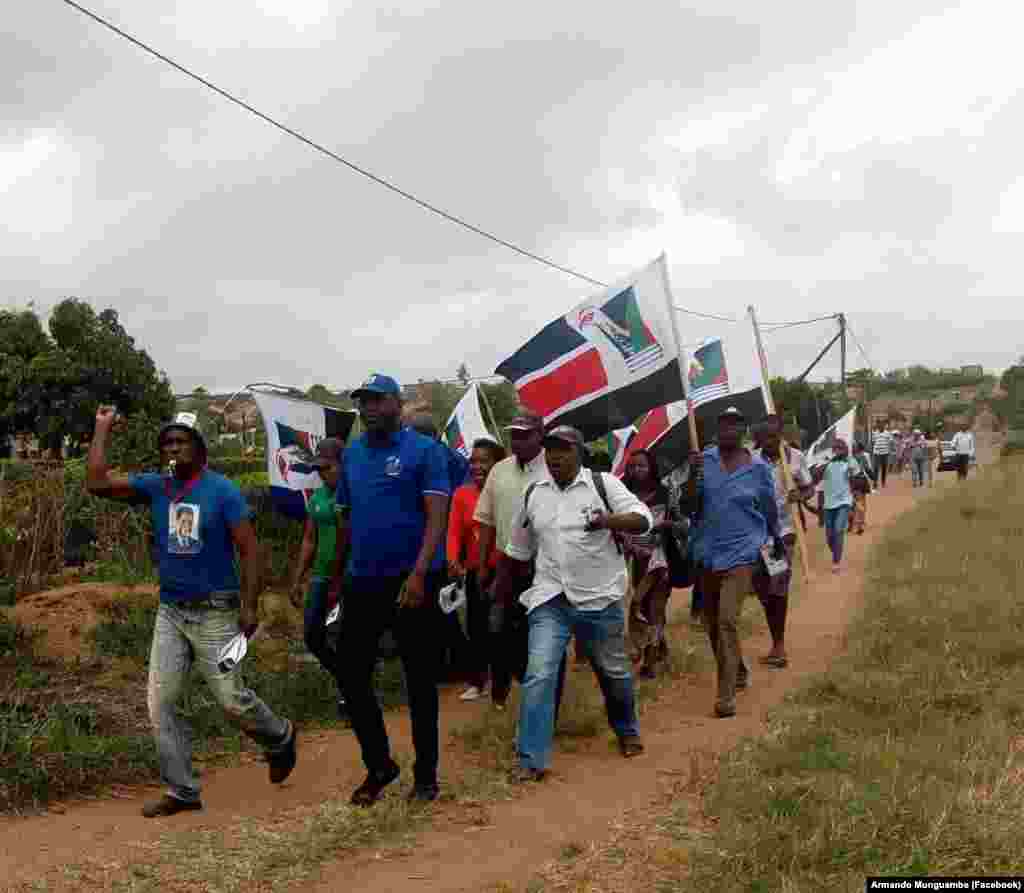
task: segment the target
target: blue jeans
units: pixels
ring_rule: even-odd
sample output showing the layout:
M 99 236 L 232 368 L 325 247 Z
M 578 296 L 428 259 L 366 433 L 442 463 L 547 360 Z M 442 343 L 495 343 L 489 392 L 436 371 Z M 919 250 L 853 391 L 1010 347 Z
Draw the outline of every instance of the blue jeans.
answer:
M 304 641 L 309 652 L 315 656 L 323 667 L 337 680 L 337 665 L 336 655 L 327 643 L 327 630 L 325 625 L 328 612 L 327 605 L 327 597 L 331 579 L 315 576 L 311 578 L 304 604 Z
M 926 469 L 928 462 L 927 458 L 915 458 L 911 460 L 912 480 L 912 486 L 917 487 L 924 486 Z
M 839 564 L 842 559 L 845 539 L 849 524 L 850 506 L 845 505 L 837 508 L 825 510 L 825 525 L 826 539 L 831 551 L 834 564 Z
M 572 605 L 563 593 L 529 612 L 529 653 L 526 673 L 521 689 L 518 746 L 520 763 L 523 768 L 545 770 L 550 762 L 554 726 L 555 692 L 560 666 L 565 656 L 569 640 L 573 636 L 593 667 L 604 696 L 609 725 L 620 738 L 639 736 L 639 728 L 635 706 L 632 672 L 625 641 L 625 618 L 623 602 L 619 601 L 600 611 L 584 611 Z
M 161 777 L 172 797 L 192 802 L 200 799 L 200 786 L 191 761 L 191 729 L 175 708 L 193 664 L 197 666 L 223 710 L 246 734 L 270 753 L 280 752 L 291 734 L 290 723 L 274 714 L 245 684 L 238 666 L 228 673 L 221 673 L 217 664 L 218 652 L 239 632 L 237 600 L 229 600 L 224 609 L 161 603 L 157 614 L 150 655 L 147 701 L 150 718 L 156 740 Z

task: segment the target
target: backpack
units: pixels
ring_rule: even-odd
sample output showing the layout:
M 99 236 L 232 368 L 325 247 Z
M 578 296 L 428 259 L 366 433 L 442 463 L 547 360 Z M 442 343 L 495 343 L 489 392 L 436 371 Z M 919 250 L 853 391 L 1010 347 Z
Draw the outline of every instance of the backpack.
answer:
M 604 480 L 604 473 L 591 471 L 591 475 L 594 486 L 607 512 L 612 515 L 612 511 L 608 497 Z M 524 512 L 528 509 L 529 501 L 532 494 L 539 482 L 534 482 L 528 485 L 524 495 Z M 621 555 L 623 550 L 619 537 L 616 533 L 610 532 L 617 551 Z M 524 526 L 528 526 L 529 522 L 528 519 L 524 522 Z

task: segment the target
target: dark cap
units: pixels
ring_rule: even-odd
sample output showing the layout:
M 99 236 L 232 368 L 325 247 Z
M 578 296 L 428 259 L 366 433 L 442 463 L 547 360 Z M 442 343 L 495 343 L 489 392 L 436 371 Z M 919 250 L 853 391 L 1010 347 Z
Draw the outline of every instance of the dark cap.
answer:
M 732 418 L 743 422 L 747 421 L 744 415 L 736 406 L 730 406 L 721 412 L 718 417 L 719 419 Z
M 530 412 L 520 412 L 509 424 L 505 426 L 505 430 L 514 430 L 531 432 L 538 431 L 543 429 L 543 420 L 541 416 Z
M 392 377 L 374 372 L 358 388 L 352 391 L 350 395 L 354 400 L 369 394 L 400 397 L 401 391 L 398 382 Z
M 571 426 L 563 425 L 554 428 L 544 436 L 543 443 L 546 445 L 552 441 L 556 441 L 581 447 L 585 444 L 581 432 Z
M 344 447 L 342 440 L 336 437 L 326 437 L 319 442 L 314 455 L 308 464 L 319 467 L 339 460 L 341 452 Z

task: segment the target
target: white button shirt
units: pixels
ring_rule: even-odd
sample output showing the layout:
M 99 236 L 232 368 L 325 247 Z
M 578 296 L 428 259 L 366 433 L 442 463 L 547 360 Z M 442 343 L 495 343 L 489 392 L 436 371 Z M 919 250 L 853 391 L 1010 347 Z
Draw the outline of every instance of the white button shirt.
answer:
M 628 583 L 625 561 L 608 530 L 586 532 L 584 527 L 590 513 L 608 511 L 594 485 L 591 470 L 581 469 L 575 480 L 563 490 L 547 475 L 537 483 L 530 496 L 528 504 L 521 507 L 511 532 L 507 553 L 513 560 L 528 561 L 536 556 L 534 583 L 519 599 L 528 612 L 563 593 L 574 606 L 582 610 L 602 610 L 625 596 Z M 649 508 L 628 490 L 623 483 L 612 475 L 604 474 L 604 483 L 612 514 L 632 513 L 645 517 L 649 529 L 653 522 Z

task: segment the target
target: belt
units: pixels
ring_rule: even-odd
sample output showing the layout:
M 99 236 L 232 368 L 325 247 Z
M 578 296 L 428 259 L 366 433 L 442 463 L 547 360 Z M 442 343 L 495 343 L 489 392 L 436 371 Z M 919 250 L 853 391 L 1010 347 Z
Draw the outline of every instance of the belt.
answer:
M 230 610 L 240 607 L 240 596 L 237 592 L 228 594 L 217 594 L 204 597 L 177 602 L 176 605 L 183 608 L 211 610 Z

